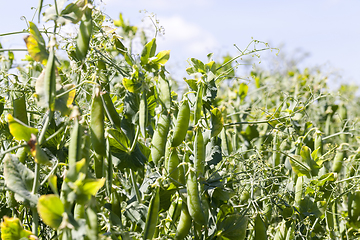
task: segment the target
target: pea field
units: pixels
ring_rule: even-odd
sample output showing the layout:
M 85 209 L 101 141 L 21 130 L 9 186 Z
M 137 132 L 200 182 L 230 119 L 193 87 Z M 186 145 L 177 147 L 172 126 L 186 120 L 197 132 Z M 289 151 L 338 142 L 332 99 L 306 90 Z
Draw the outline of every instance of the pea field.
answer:
M 269 72 L 256 68 L 247 76 L 240 77 L 238 70 L 247 56 L 255 58 L 265 51 L 278 52 L 266 43 L 254 39 L 235 56 L 216 56 L 209 53 L 205 62 L 194 58 L 188 59 L 187 77 L 180 80 L 174 78 L 166 67 L 172 53 L 156 42 L 161 28 L 155 20 L 151 36 L 143 29 L 133 25 L 121 13 L 118 19 L 111 19 L 89 0 L 78 0 L 71 3 L 61 0 L 55 0 L 53 6 L 46 5 L 40 0 L 34 19 L 27 21 L 28 26 L 24 40 L 27 49 L 25 59 L 15 59 L 12 49 L 0 48 L 0 211 L 2 240 L 44 239 L 135 240 L 139 239 L 214 240 L 273 239 L 277 240 L 306 239 L 360 239 L 360 130 L 360 109 L 356 86 L 342 85 L 337 89 L 329 88 L 329 79 L 319 71 L 290 69 L 285 72 Z M 66 33 L 62 29 L 70 25 L 78 29 L 75 34 Z M 0 34 L 12 36 L 22 38 L 24 33 L 13 32 Z M 133 53 L 140 42 L 141 54 Z M 47 24 L 39 24 L 40 19 Z

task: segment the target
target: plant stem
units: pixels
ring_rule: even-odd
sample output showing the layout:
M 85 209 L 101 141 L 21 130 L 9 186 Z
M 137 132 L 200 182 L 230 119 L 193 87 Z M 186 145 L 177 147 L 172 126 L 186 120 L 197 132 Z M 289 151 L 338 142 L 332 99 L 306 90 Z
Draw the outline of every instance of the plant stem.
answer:
M 137 201 L 140 203 L 141 203 L 141 198 L 139 190 L 135 180 L 135 177 L 133 172 L 131 168 L 130 170 L 130 174 L 132 185 L 133 185 L 136 196 Z

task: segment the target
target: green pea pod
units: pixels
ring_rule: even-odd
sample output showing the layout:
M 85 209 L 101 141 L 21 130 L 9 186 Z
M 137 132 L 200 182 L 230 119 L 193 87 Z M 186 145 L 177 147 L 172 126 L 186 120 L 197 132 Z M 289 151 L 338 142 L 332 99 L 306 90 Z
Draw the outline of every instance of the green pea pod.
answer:
M 194 125 L 196 125 L 199 121 L 201 116 L 202 102 L 203 89 L 203 85 L 201 83 L 198 85 L 198 89 L 196 97 L 194 113 Z
M 169 131 L 170 122 L 170 118 L 168 114 L 166 113 L 161 113 L 158 121 L 155 132 L 154 133 L 151 144 L 151 156 L 152 160 L 155 164 L 156 165 L 158 164 L 160 159 L 165 155 L 165 148 L 167 140 L 168 131 Z
M 273 140 L 273 167 L 279 166 L 281 158 L 280 147 L 281 142 L 280 139 L 279 133 L 276 129 L 275 132 Z
M 323 153 L 323 146 L 322 133 L 320 131 L 316 131 L 314 134 L 314 150 L 318 149 L 317 155 L 319 156 L 317 157 L 321 157 Z
M 259 239 L 264 240 L 268 239 L 267 234 L 267 230 L 265 222 L 262 219 L 260 215 L 261 214 L 257 214 L 255 218 L 254 228 L 255 234 L 255 239 Z
M 106 71 L 106 65 L 104 61 L 102 60 L 98 60 L 97 63 L 97 69 L 98 69 L 97 73 L 99 77 L 100 84 L 104 90 L 105 89 L 108 93 L 110 91 L 110 87 L 109 82 L 108 75 Z
M 78 115 L 74 117 L 74 123 L 72 131 L 70 135 L 69 152 L 68 157 L 68 161 L 70 166 L 74 165 L 77 162 L 81 160 L 82 152 L 82 147 L 81 149 L 82 143 L 82 128 L 80 124 L 79 125 L 79 120 L 78 118 L 80 113 L 77 106 L 75 106 L 73 111 L 74 113 L 74 110 L 78 112 Z
M 167 167 L 167 171 L 169 175 L 170 179 L 177 181 L 178 181 L 179 177 L 179 170 L 178 166 L 180 162 L 180 160 L 178 156 L 178 153 L 175 147 L 171 151 L 168 162 Z
M 107 118 L 111 121 L 113 125 L 119 129 L 121 128 L 121 119 L 117 111 L 111 98 L 109 93 L 107 92 L 101 95 L 101 96 L 104 102 L 104 108 Z
M 194 143 L 194 166 L 197 173 L 197 176 L 204 176 L 205 156 L 205 149 L 203 136 L 201 127 L 196 130 L 196 133 Z
M 87 54 L 92 33 L 92 27 L 93 29 L 92 23 L 92 19 L 91 14 L 92 16 L 92 10 L 88 7 L 86 7 L 80 24 L 79 31 L 77 38 L 76 50 L 76 54 L 79 61 L 83 61 L 85 58 Z
M 174 129 L 173 137 L 172 142 L 172 146 L 175 147 L 181 144 L 184 140 L 186 136 L 190 118 L 190 108 L 189 103 L 187 99 L 185 99 L 180 107 L 178 115 L 176 121 Z
M 119 217 L 121 217 L 121 203 L 119 199 L 119 195 L 117 191 L 112 191 L 111 194 L 111 198 L 112 212 L 118 216 Z
M 13 117 L 19 120 L 23 123 L 27 125 L 28 125 L 28 120 L 27 113 L 25 96 L 23 94 L 22 96 L 13 100 Z
M 184 202 L 182 205 L 180 217 L 177 227 L 176 231 L 175 240 L 183 240 L 187 236 L 190 231 L 192 222 L 192 219 L 190 215 L 186 204 Z
M 153 195 L 150 201 L 150 203 L 146 220 L 143 238 L 145 240 L 152 239 L 154 235 L 156 229 L 158 218 L 160 207 L 160 187 L 157 187 L 156 192 L 155 190 L 155 195 Z
M 299 207 L 301 203 L 302 196 L 303 190 L 303 176 L 299 176 L 297 179 L 295 187 L 295 203 L 297 207 Z
M 139 111 L 139 120 L 140 130 L 144 138 L 146 138 L 146 129 L 148 125 L 148 108 L 146 92 L 144 91 L 141 96 L 140 100 Z
M 336 151 L 335 158 L 334 156 L 333 164 L 332 168 L 333 172 L 339 173 L 341 171 L 343 164 L 343 160 L 345 156 L 344 146 L 346 146 L 343 144 L 342 143 Z
M 91 140 L 94 151 L 101 156 L 106 156 L 106 146 L 104 134 L 104 109 L 102 101 L 100 94 L 100 87 L 101 86 L 97 85 L 94 90 L 94 94 L 92 103 L 91 108 L 90 118 L 91 118 L 90 124 L 91 136 Z
M 169 83 L 165 76 L 165 75 L 162 71 L 159 75 L 159 95 L 160 99 L 168 111 L 170 110 L 171 104 L 171 93 Z
M 190 216 L 195 222 L 201 225 L 205 225 L 206 223 L 205 215 L 203 211 L 201 200 L 199 193 L 198 182 L 196 177 L 196 173 L 193 171 L 189 171 L 189 173 L 187 177 L 187 204 Z
M 56 89 L 56 72 L 55 55 L 54 44 L 50 47 L 50 51 L 45 70 L 44 79 L 44 86 L 45 100 L 48 105 L 48 108 L 52 111 L 54 111 L 55 107 Z

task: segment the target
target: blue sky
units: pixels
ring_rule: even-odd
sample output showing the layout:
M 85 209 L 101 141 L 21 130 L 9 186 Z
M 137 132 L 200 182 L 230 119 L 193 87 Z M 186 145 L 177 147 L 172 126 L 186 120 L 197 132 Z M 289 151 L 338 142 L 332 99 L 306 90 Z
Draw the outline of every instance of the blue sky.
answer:
M 279 47 L 281 51 L 288 59 L 297 57 L 309 52 L 309 56 L 299 65 L 305 67 L 323 66 L 324 72 L 337 74 L 333 81 L 344 82 L 354 82 L 360 85 L 359 62 L 360 49 L 358 45 L 360 38 L 360 0 L 303 0 L 299 1 L 279 0 L 268 1 L 264 0 L 245 1 L 227 0 L 131 0 L 103 0 L 100 5 L 110 17 L 117 19 L 120 12 L 135 25 L 149 26 L 149 21 L 141 22 L 146 14 L 138 12 L 145 9 L 151 13 L 155 13 L 161 25 L 165 27 L 165 35 L 158 39 L 158 50 L 171 50 L 171 59 L 169 63 L 175 71 L 181 74 L 185 73 L 186 59 L 194 57 L 205 61 L 207 53 L 214 52 L 216 57 L 228 53 L 235 55 L 237 52 L 233 45 L 243 48 L 250 42 L 252 38 L 270 43 L 271 47 Z M 0 33 L 21 30 L 26 28 L 26 23 L 19 18 L 23 15 L 30 21 L 35 12 L 30 7 L 37 7 L 38 1 L 15 0 L 11 1 L 0 0 L 4 2 L 0 11 Z M 25 47 L 21 35 L 9 37 L 0 37 L 0 42 L 6 47 L 16 48 Z M 270 65 L 273 57 L 269 58 L 265 53 L 261 65 L 265 66 Z M 45 4 L 54 2 L 45 0 Z

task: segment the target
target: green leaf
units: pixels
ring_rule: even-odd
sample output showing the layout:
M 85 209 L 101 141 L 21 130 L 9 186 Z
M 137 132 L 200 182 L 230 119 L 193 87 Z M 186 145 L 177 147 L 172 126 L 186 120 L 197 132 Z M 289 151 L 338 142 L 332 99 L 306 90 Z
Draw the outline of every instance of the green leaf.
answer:
M 4 108 L 5 102 L 5 98 L 1 96 L 0 97 L 0 117 L 2 115 Z
M 212 72 L 214 75 L 216 72 L 216 65 L 214 61 L 210 61 L 209 63 L 205 64 L 205 68 L 206 72 Z
M 44 14 L 43 21 L 46 22 L 50 20 L 56 20 L 58 24 L 63 25 L 64 25 L 71 22 L 75 24 L 80 21 L 83 14 L 83 10 L 82 9 L 85 5 L 86 1 L 82 0 L 78 0 L 73 3 L 68 4 L 64 9 L 64 6 L 67 1 L 68 0 L 57 0 L 57 4 L 55 6 L 55 4 L 50 7 L 46 10 Z M 59 15 L 56 13 L 59 12 Z M 57 9 L 55 8 L 57 5 Z
M 119 150 L 120 151 L 127 152 L 130 147 L 130 141 L 122 130 L 114 129 L 108 129 L 107 132 L 109 137 L 108 137 L 110 144 L 110 146 Z
M 7 117 L 8 124 L 10 132 L 16 140 L 22 140 L 29 141 L 31 137 L 31 133 L 32 134 L 36 135 L 38 133 L 38 129 L 34 128 L 31 127 L 26 125 L 17 119 L 15 118 L 10 114 L 8 114 Z
M 212 124 L 211 131 L 211 137 L 217 136 L 221 131 L 223 127 L 224 122 L 221 111 L 217 108 L 215 108 L 211 110 L 211 126 Z
M 23 201 L 27 200 L 31 203 L 36 205 L 38 199 L 36 195 L 33 195 L 30 191 L 32 188 L 34 177 L 34 173 L 24 165 L 20 163 L 18 159 L 15 155 L 11 154 L 6 154 L 4 161 L 4 173 L 5 183 L 8 188 L 12 191 L 16 193 L 19 197 L 18 196 L 19 201 Z
M 248 87 L 249 88 L 247 84 L 243 83 L 241 83 L 239 87 L 239 94 L 241 102 L 243 102 L 243 101 L 247 95 L 248 91 Z
M 138 93 L 140 90 L 142 85 L 141 83 L 136 80 L 138 79 L 132 78 L 123 78 L 122 81 L 122 83 L 126 90 L 127 90 L 133 93 Z
M 166 64 L 165 63 L 169 60 L 170 56 L 170 50 L 164 50 L 166 51 L 162 51 L 157 54 L 155 58 L 150 61 L 150 63 L 162 65 L 162 66 Z
M 6 216 L 4 216 L 3 220 L 1 223 L 1 239 L 4 240 L 17 240 L 25 238 L 26 239 L 38 239 L 33 236 L 32 232 L 24 229 L 23 228 L 19 219 L 17 218 L 10 218 Z
M 184 80 L 188 85 L 191 90 L 196 91 L 197 91 L 197 80 L 191 79 L 185 79 L 184 77 Z
M 205 67 L 204 63 L 197 59 L 193 58 L 191 58 L 190 61 L 192 62 L 193 66 L 194 67 L 196 72 L 204 74 L 206 73 L 205 68 Z
M 215 235 L 231 240 L 244 240 L 246 236 L 246 231 L 248 223 L 248 218 L 245 216 L 238 214 L 230 214 L 225 217 L 222 221 L 217 224 L 218 233 Z
M 30 27 L 29 28 L 30 35 L 24 38 L 28 51 L 30 55 L 35 61 L 40 62 L 45 65 L 46 65 L 47 60 L 49 55 L 47 51 L 46 50 L 45 42 L 40 32 L 37 27 L 33 22 L 29 22 Z
M 53 192 L 57 195 L 59 195 L 59 194 L 57 186 L 57 176 L 55 175 L 51 175 L 48 179 L 49 186 L 50 186 Z
M 153 38 L 152 40 L 145 45 L 143 50 L 142 51 L 140 61 L 141 59 L 141 63 L 144 67 L 144 65 L 148 64 L 149 60 L 149 58 L 151 58 L 155 55 L 156 47 L 156 38 Z
M 42 219 L 46 224 L 55 229 L 58 229 L 61 224 L 63 219 L 64 207 L 63 203 L 62 202 L 59 197 L 59 196 L 52 194 L 48 195 L 43 195 L 39 197 L 37 208 L 39 214 Z
M 289 158 L 290 164 L 294 172 L 299 176 L 306 176 L 309 178 L 311 178 L 311 173 L 310 175 L 311 170 L 307 163 L 303 162 L 302 161 L 303 158 L 301 156 L 297 155 L 293 155 Z
M 61 96 L 56 98 L 55 101 L 55 110 L 60 111 L 62 115 L 63 116 L 67 116 L 70 114 L 73 101 L 75 97 L 76 91 L 74 87 L 76 86 L 72 84 L 68 84 L 63 86 L 62 86 L 56 91 L 56 95 L 60 95 L 61 93 Z

